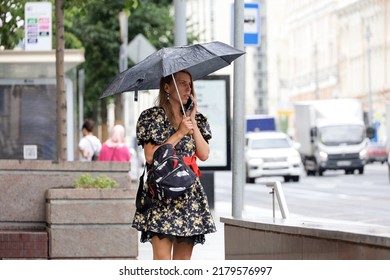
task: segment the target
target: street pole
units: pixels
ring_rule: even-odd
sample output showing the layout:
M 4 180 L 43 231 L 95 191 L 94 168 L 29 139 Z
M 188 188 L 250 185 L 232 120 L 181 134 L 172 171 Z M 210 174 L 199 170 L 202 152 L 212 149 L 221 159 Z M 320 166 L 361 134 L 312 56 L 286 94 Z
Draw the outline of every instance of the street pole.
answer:
M 184 0 L 174 0 L 175 20 L 174 25 L 175 35 L 174 42 L 175 46 L 180 46 L 187 45 L 186 24 L 186 1 Z
M 242 218 L 243 200 L 243 191 L 245 184 L 245 156 L 244 152 L 245 146 L 244 140 L 245 130 L 245 60 L 243 55 L 235 60 L 234 65 L 234 81 L 233 104 L 233 159 L 232 164 L 233 168 L 232 179 L 233 186 L 232 187 L 232 216 L 235 218 Z M 244 50 L 244 0 L 235 0 L 234 5 L 234 45 L 236 49 Z
M 373 109 L 372 100 L 371 81 L 371 55 L 370 38 L 372 35 L 369 24 L 368 26 L 367 24 L 366 30 L 367 50 L 367 61 L 368 89 L 368 94 L 369 110 L 369 114 L 368 118 L 369 126 L 372 126 L 373 124 Z
M 132 121 L 132 117 L 134 113 L 133 106 L 134 108 L 133 101 L 130 97 L 130 92 L 125 92 L 121 94 L 122 113 L 122 117 L 123 125 L 125 129 L 125 137 L 127 146 L 131 148 L 133 147 L 133 142 L 132 140 L 135 128 Z M 121 72 L 125 71 L 128 67 L 128 59 L 127 55 L 126 50 L 128 43 L 128 16 L 123 10 L 119 14 L 120 33 L 121 43 L 119 57 L 119 71 Z M 115 115 L 114 118 L 109 121 L 108 123 L 109 133 L 110 133 L 112 128 L 115 124 Z M 107 109 L 108 113 L 112 108 L 113 104 L 108 104 Z

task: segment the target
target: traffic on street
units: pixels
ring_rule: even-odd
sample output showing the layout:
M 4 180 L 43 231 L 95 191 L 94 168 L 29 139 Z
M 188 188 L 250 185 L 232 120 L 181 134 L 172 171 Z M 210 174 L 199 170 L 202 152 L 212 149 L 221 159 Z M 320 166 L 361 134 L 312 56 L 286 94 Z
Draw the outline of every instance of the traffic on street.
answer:
M 335 171 L 331 170 L 324 172 L 322 176 L 312 176 L 302 175 L 300 182 L 284 182 L 282 177 L 257 178 L 254 184 L 246 184 L 244 190 L 243 216 L 253 218 L 272 217 L 272 197 L 270 188 L 265 186 L 265 182 L 280 180 L 291 219 L 310 220 L 318 220 L 325 219 L 329 221 L 351 222 L 385 226 L 390 226 L 390 187 L 387 164 L 374 163 L 365 165 L 365 174 L 346 174 L 341 170 Z M 226 181 L 232 178 L 230 172 L 217 172 L 215 178 L 215 197 L 218 205 L 231 202 L 232 185 Z M 276 218 L 281 218 L 278 204 L 275 199 Z

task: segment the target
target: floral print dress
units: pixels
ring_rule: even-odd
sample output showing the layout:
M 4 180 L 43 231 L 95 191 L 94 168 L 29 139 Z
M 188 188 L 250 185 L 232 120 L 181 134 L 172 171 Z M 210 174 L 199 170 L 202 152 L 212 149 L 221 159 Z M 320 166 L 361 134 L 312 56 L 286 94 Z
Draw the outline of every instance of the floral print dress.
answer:
M 142 232 L 141 238 L 141 242 L 151 241 L 152 236 L 157 235 L 161 238 L 167 237 L 172 240 L 193 242 L 195 244 L 205 242 L 205 234 L 212 233 L 216 231 L 215 225 L 209 208 L 206 194 L 198 177 L 192 188 L 192 190 L 166 204 L 154 199 L 150 208 L 143 213 L 136 211 L 133 222 L 133 227 Z M 146 143 L 151 142 L 158 145 L 163 144 L 176 130 L 169 121 L 164 111 L 161 107 L 152 107 L 142 112 L 137 123 L 137 143 L 142 146 Z M 191 157 L 195 152 L 195 142 L 193 138 L 187 135 L 175 146 L 177 153 L 186 157 Z M 197 112 L 196 117 L 197 124 L 203 137 L 207 141 L 212 138 L 210 127 L 206 117 Z

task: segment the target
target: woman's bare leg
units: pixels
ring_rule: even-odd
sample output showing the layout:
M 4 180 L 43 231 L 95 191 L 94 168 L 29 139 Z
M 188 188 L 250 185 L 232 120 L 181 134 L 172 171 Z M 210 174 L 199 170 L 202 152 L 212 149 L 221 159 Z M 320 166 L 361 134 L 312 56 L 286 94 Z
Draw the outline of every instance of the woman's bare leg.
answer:
M 157 236 L 153 236 L 152 239 L 153 255 L 153 259 L 156 260 L 171 260 L 172 242 L 171 240 L 167 238 L 163 238 L 161 239 Z
M 185 242 L 180 242 L 174 241 L 173 244 L 173 255 L 172 259 L 175 260 L 190 260 L 192 255 L 193 247 L 195 245 Z

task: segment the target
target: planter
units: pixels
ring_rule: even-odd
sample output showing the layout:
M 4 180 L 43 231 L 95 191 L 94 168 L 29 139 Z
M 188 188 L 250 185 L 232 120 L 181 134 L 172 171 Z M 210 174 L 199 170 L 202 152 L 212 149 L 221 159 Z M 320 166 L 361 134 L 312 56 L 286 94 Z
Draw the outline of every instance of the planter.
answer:
M 46 196 L 46 217 L 49 236 L 49 259 L 56 259 L 136 259 L 138 255 L 138 233 L 135 229 L 131 227 L 132 220 L 135 209 L 134 199 L 137 191 L 129 188 L 99 189 L 54 188 L 47 190 Z

